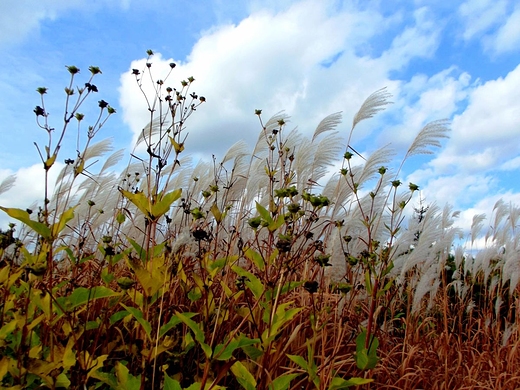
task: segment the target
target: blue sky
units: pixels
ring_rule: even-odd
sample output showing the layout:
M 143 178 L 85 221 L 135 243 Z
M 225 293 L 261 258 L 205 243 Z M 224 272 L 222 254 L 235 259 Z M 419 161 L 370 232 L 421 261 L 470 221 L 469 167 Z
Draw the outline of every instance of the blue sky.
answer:
M 58 126 L 68 75 L 64 65 L 77 65 L 87 78 L 89 64 L 99 66 L 104 73 L 95 81 L 100 91 L 93 102 L 104 98 L 118 111 L 98 137 L 113 137 L 115 149 L 130 149 L 136 133 L 146 124 L 146 108 L 129 70 L 143 67 L 147 49 L 155 50 L 154 69 L 160 75 L 172 61 L 178 64 L 170 80 L 173 84 L 189 76 L 195 77 L 195 91 L 208 99 L 188 126 L 191 135 L 185 146 L 196 157 L 221 156 L 234 143 L 243 138 L 252 146 L 260 129 L 253 110 L 262 108 L 266 117 L 283 109 L 302 133 L 311 134 L 323 116 L 342 110 L 344 122 L 338 129 L 348 135 L 352 116 L 369 94 L 385 86 L 393 95 L 394 104 L 374 120 L 363 122 L 354 135 L 353 146 L 365 155 L 389 143 L 403 155 L 417 132 L 430 120 L 448 118 L 452 121 L 450 138 L 435 155 L 411 160 L 402 172 L 402 181 L 418 183 L 427 202 L 450 203 L 461 212 L 461 224 L 468 224 L 475 213 L 490 213 L 498 198 L 520 205 L 520 3 L 510 0 L 429 1 L 345 1 L 323 0 L 296 1 L 154 0 L 149 1 L 121 0 L 3 0 L 0 4 L 0 101 L 0 181 L 12 173 L 18 176 L 16 187 L 0 196 L 0 205 L 25 208 L 41 197 L 42 167 L 33 143 L 45 141 L 43 131 L 37 128 L 32 110 L 40 103 L 35 89 L 41 85 L 50 88 L 45 100 L 52 119 Z M 62 153 L 62 159 L 74 156 L 74 147 Z

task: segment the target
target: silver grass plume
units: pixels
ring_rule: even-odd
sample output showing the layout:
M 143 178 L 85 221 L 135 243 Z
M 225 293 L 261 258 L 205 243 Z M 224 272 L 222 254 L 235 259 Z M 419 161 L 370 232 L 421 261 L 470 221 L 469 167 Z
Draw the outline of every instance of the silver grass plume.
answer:
M 249 155 L 248 147 L 247 143 L 243 140 L 240 140 L 231 146 L 226 153 L 221 163 L 224 164 L 229 161 L 237 158 L 238 157 Z
M 315 182 L 317 182 L 327 174 L 330 168 L 337 159 L 343 148 L 340 137 L 337 136 L 338 132 L 333 132 L 325 137 L 315 146 L 314 151 L 313 160 L 311 166 L 310 179 Z
M 441 145 L 439 139 L 442 138 L 448 138 L 447 134 L 449 130 L 448 124 L 450 120 L 444 119 L 433 121 L 425 125 L 415 138 L 408 150 L 405 156 L 405 160 L 411 156 L 421 154 L 434 154 L 428 147 L 440 147 Z
M 165 125 L 166 115 L 154 119 L 143 128 L 139 134 L 134 146 L 134 150 L 143 143 L 148 144 L 151 138 L 152 140 L 156 139 L 155 137 L 160 134 L 160 132 L 165 130 L 164 125 Z
M 102 169 L 101 169 L 100 173 L 103 173 L 114 166 L 119 163 L 119 161 L 123 158 L 125 151 L 125 149 L 120 149 L 108 157 L 103 165 Z
M 322 120 L 318 125 L 314 133 L 312 140 L 313 141 L 317 138 L 319 134 L 330 131 L 335 130 L 335 129 L 342 121 L 342 114 L 341 112 L 337 112 L 329 115 Z
M 354 179 L 358 182 L 360 186 L 367 181 L 372 179 L 378 175 L 378 169 L 382 166 L 384 166 L 391 161 L 393 156 L 395 155 L 395 151 L 388 146 L 386 146 L 377 150 L 369 156 L 364 164 L 361 172 L 359 176 Z
M 92 145 L 87 148 L 84 153 L 82 157 L 85 162 L 95 157 L 99 157 L 108 152 L 113 150 L 112 143 L 112 138 L 107 138 Z
M 373 93 L 365 100 L 360 108 L 353 118 L 352 129 L 354 129 L 357 124 L 363 120 L 371 118 L 380 111 L 384 110 L 387 105 L 393 103 L 387 100 L 393 95 L 387 92 L 387 88 L 385 87 L 380 89 Z
M 258 139 L 251 155 L 261 157 L 267 152 L 268 146 L 265 141 L 267 136 L 271 134 L 273 130 L 279 127 L 279 121 L 282 120 L 286 123 L 288 123 L 290 118 L 284 111 L 280 111 L 274 115 L 264 124 L 264 128 L 260 131 Z
M 472 247 L 475 241 L 479 236 L 482 230 L 484 225 L 483 223 L 486 218 L 486 214 L 476 214 L 478 215 L 474 215 L 472 221 L 470 234 L 471 238 L 471 243 Z
M 16 175 L 13 174 L 6 177 L 0 184 L 0 194 L 1 194 L 10 190 L 14 185 L 16 181 Z

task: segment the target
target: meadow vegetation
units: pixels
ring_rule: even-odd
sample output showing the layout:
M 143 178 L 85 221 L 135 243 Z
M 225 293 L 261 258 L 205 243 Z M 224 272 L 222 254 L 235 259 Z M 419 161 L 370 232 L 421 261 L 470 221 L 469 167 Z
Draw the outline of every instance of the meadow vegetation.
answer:
M 222 160 L 192 162 L 187 154 L 198 129 L 186 130 L 191 116 L 204 109 L 205 98 L 194 92 L 194 78 L 169 84 L 176 65 L 160 80 L 154 76 L 151 50 L 146 68 L 132 70 L 150 116 L 131 153 L 113 150 L 109 139 L 94 141 L 115 110 L 104 100 L 98 100 L 99 116 L 90 119 L 80 110 L 94 99 L 100 68 L 90 67 L 86 82 L 77 67 L 69 66 L 70 80 L 66 86 L 63 123 L 53 125 L 45 107 L 46 88 L 37 88 L 41 101 L 34 111 L 40 131 L 48 133 L 48 144 L 37 146 L 46 183 L 41 205 L 25 209 L 0 208 L 17 222 L 0 232 L 0 386 L 10 389 L 313 389 L 515 389 L 520 387 L 520 361 L 518 315 L 520 266 L 518 225 L 520 208 L 498 201 L 488 220 L 482 215 L 475 216 L 470 233 L 460 240 L 461 231 L 453 226 L 458 213 L 450 207 L 421 202 L 419 184 L 400 182 L 402 165 L 417 154 L 430 154 L 450 133 L 446 119 L 426 124 L 401 159 L 387 146 L 365 157 L 359 155 L 350 141 L 358 123 L 371 118 L 388 105 L 390 96 L 384 88 L 367 97 L 354 117 L 346 144 L 336 129 L 342 119 L 340 112 L 328 116 L 319 123 L 311 139 L 287 127 L 288 119 L 282 112 L 267 120 L 258 109 L 259 137 L 252 151 L 244 141 L 232 145 Z M 49 170 L 58 168 L 57 161 L 65 161 L 55 183 L 50 183 Z M 64 150 L 69 133 L 77 138 L 75 151 Z M 10 176 L 0 186 L 0 193 L 12 188 L 16 180 Z M 122 173 L 118 163 L 127 155 L 130 161 Z M 339 163 L 342 168 L 329 178 L 330 167 Z M 485 243 L 485 249 L 472 250 L 477 241 Z M 146 94 L 145 84 L 153 86 L 154 94 Z

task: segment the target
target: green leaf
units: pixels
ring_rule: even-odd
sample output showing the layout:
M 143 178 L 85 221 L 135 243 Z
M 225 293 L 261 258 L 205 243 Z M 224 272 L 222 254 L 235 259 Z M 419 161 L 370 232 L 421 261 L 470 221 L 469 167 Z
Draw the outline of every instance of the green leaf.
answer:
M 273 232 L 280 228 L 285 222 L 285 218 L 283 214 L 280 214 L 277 218 L 277 219 L 268 224 L 268 230 L 271 232 Z
M 287 302 L 279 305 L 274 316 L 270 327 L 267 328 L 262 334 L 262 338 L 264 341 L 264 346 L 267 347 L 268 343 L 274 340 L 282 329 L 304 308 L 291 308 L 287 310 L 285 309 L 293 303 L 291 302 Z
M 119 362 L 116 363 L 115 372 L 117 377 L 118 385 L 117 389 L 126 390 L 140 390 L 141 386 L 141 382 L 140 375 L 136 377 L 129 373 L 128 368 Z
M 256 209 L 257 211 L 264 220 L 265 220 L 270 226 L 273 222 L 272 218 L 268 210 L 263 207 L 262 205 L 257 202 L 256 203 Z
M 249 390 L 256 390 L 256 382 L 253 376 L 243 364 L 239 360 L 231 366 L 231 370 L 234 375 L 239 383 L 244 389 Z
M 334 390 L 348 388 L 348 387 L 362 385 L 367 384 L 373 382 L 373 379 L 357 378 L 351 378 L 347 380 L 344 379 L 339 377 L 334 377 L 332 380 L 328 390 Z
M 71 311 L 82 305 L 86 304 L 90 301 L 97 299 L 115 296 L 120 295 L 120 294 L 106 287 L 101 286 L 97 286 L 89 289 L 82 287 L 76 288 L 72 293 L 72 294 L 66 297 L 61 297 L 56 299 L 59 305 L 67 311 Z
M 374 368 L 377 364 L 379 360 L 377 353 L 377 349 L 379 345 L 378 339 L 372 335 L 371 337 L 369 349 L 365 348 L 365 343 L 367 334 L 366 328 L 356 337 L 356 353 L 354 354 L 354 358 L 359 369 L 365 370 Z
M 11 320 L 10 322 L 4 325 L 0 328 L 0 340 L 5 340 L 7 336 L 11 334 L 16 328 L 17 322 L 17 320 Z
M 254 295 L 256 299 L 260 299 L 264 292 L 265 288 L 261 281 L 253 274 L 245 270 L 239 266 L 233 266 L 232 269 L 237 275 L 244 277 L 248 279 L 245 283 Z
M 128 311 L 124 310 L 117 312 L 112 315 L 111 316 L 109 320 L 110 324 L 111 325 L 124 318 L 130 314 Z
M 372 283 L 370 275 L 370 272 L 367 270 L 365 273 L 365 286 L 367 293 L 367 294 L 371 295 L 372 293 Z
M 131 307 L 124 305 L 126 304 L 120 303 L 136 320 L 142 327 L 150 341 L 152 340 L 151 335 L 151 326 L 149 322 L 145 319 L 142 312 L 138 309 Z
M 171 378 L 165 373 L 164 374 L 164 385 L 163 389 L 166 390 L 182 390 L 180 383 L 176 380 Z
M 195 287 L 189 291 L 187 295 L 190 300 L 190 301 L 195 302 L 199 300 L 202 296 L 202 292 L 200 288 L 199 287 Z
M 308 364 L 306 360 L 302 357 L 297 355 L 290 355 L 288 354 L 289 359 L 291 360 L 307 372 L 308 370 Z
M 265 263 L 263 258 L 261 254 L 254 250 L 250 248 L 247 248 L 244 253 L 245 257 L 252 261 L 256 266 L 259 270 L 263 271 L 265 268 Z
M 128 238 L 129 242 L 139 255 L 140 258 L 144 263 L 147 259 L 147 255 L 146 250 L 139 245 L 136 241 L 131 238 Z
M 269 386 L 269 390 L 288 390 L 291 381 L 300 375 L 301 374 L 285 374 L 281 376 L 276 378 Z
M 176 313 L 175 315 L 186 325 L 191 329 L 195 336 L 195 340 L 200 344 L 205 354 L 208 359 L 212 356 L 212 350 L 210 346 L 205 343 L 205 336 L 203 331 L 201 325 L 192 320 L 186 315 L 183 313 Z
M 76 353 L 73 349 L 74 345 L 74 338 L 70 337 L 66 345 L 62 360 L 63 368 L 67 370 L 74 366 L 76 363 Z
M 232 353 L 237 349 L 253 345 L 259 343 L 261 339 L 250 339 L 243 335 L 237 339 L 233 340 L 226 345 L 226 343 L 219 344 L 215 347 L 214 352 L 214 358 L 217 360 L 225 361 L 230 359 L 232 357 Z
M 159 335 L 161 339 L 168 331 L 176 326 L 182 322 L 180 318 L 176 316 L 172 316 L 170 320 L 160 328 Z M 197 315 L 197 313 L 183 313 L 186 317 L 191 319 L 193 317 Z
M 44 238 L 47 239 L 51 238 L 51 231 L 49 227 L 42 223 L 35 221 L 31 219 L 29 213 L 25 210 L 20 209 L 16 208 L 7 208 L 0 206 L 0 209 L 7 213 L 10 217 L 18 220 L 28 226 L 38 234 Z
M 68 389 L 70 387 L 71 383 L 66 374 L 67 373 L 61 372 L 56 378 L 55 387 L 58 388 L 64 388 Z
M 254 346 L 243 346 L 242 349 L 248 357 L 254 361 L 255 361 L 265 353 L 260 349 Z

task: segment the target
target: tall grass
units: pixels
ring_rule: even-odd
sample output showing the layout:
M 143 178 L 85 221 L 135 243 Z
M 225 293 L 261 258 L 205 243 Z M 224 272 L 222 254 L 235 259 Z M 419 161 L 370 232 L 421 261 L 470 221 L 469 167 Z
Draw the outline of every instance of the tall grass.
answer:
M 152 76 L 152 52 L 145 68 L 132 70 L 150 116 L 137 141 L 126 169 L 119 173 L 113 170 L 125 155 L 124 150 L 111 153 L 110 141 L 93 142 L 99 130 L 115 111 L 103 100 L 98 102 L 100 113 L 85 132 L 79 108 L 89 100 L 99 68 L 92 67 L 86 87 L 72 92 L 80 70 L 69 66 L 71 78 L 66 94 L 64 125 L 56 145 L 44 106 L 45 88 L 38 89 L 43 101 L 35 110 L 39 126 L 49 133 L 49 143 L 40 148 L 45 176 L 56 164 L 64 134 L 76 120 L 84 148 L 77 147 L 77 159 L 68 159 L 55 184 L 47 183 L 42 206 L 32 211 L 1 207 L 22 226 L 11 225 L 0 237 L 1 268 L 0 273 L 0 379 L 6 388 L 222 389 L 338 389 L 347 387 L 409 389 L 513 389 L 520 386 L 518 340 L 518 207 L 499 202 L 494 209 L 490 231 L 483 233 L 487 249 L 474 253 L 470 245 L 482 237 L 485 216 L 475 216 L 467 248 L 458 245 L 461 232 L 453 226 L 457 213 L 448 206 L 418 205 L 418 184 L 400 182 L 401 168 L 413 155 L 431 153 L 448 134 L 448 121 L 440 120 L 425 125 L 400 161 L 388 146 L 363 158 L 349 142 L 358 122 L 371 118 L 389 104 L 390 95 L 383 88 L 367 98 L 355 114 L 347 144 L 336 129 L 343 118 L 336 112 L 319 123 L 311 139 L 287 127 L 288 118 L 281 113 L 266 121 L 258 109 L 259 137 L 251 151 L 243 141 L 232 145 L 222 160 L 190 162 L 186 125 L 206 99 L 193 91 L 194 78 L 183 80 L 177 88 L 166 87 L 170 73 L 158 81 Z M 340 161 L 341 171 L 327 179 L 329 170 Z M 13 177 L 0 184 L 3 192 L 12 187 Z M 152 95 L 146 94 L 145 82 L 154 87 Z M 91 164 L 103 157 L 104 164 Z

